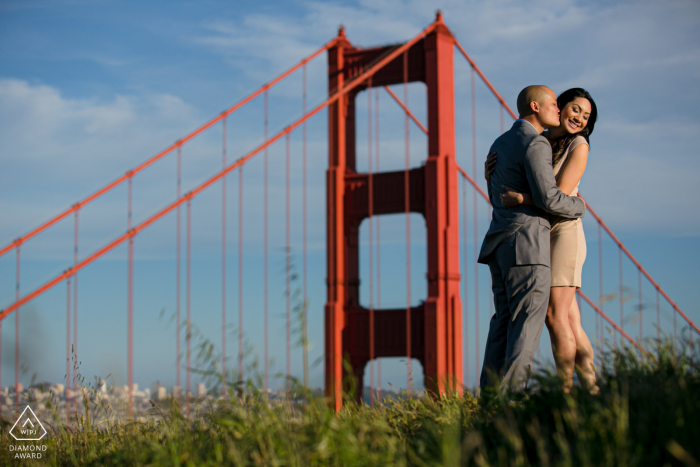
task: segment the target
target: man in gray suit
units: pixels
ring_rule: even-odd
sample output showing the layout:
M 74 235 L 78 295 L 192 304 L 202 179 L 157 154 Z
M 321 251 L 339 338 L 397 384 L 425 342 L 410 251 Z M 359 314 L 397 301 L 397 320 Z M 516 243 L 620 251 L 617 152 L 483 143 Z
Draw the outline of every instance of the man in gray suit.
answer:
M 498 383 L 498 378 L 503 375 L 502 388 L 514 391 L 524 390 L 527 386 L 530 369 L 540 338 L 546 315 L 551 283 L 550 258 L 550 224 L 547 213 L 567 218 L 578 218 L 584 215 L 584 203 L 580 198 L 567 196 L 558 189 L 553 175 L 551 146 L 547 139 L 539 134 L 545 129 L 559 126 L 559 113 L 554 92 L 545 86 L 529 86 L 519 93 L 517 104 L 519 116 L 512 128 L 499 137 L 491 147 L 490 152 L 497 152 L 498 159 L 488 187 L 490 201 L 493 207 L 492 221 L 481 248 L 478 263 L 489 264 L 496 312 L 491 319 L 480 383 L 482 387 Z M 531 193 L 534 206 L 522 204 L 512 208 L 505 208 L 500 199 L 506 185 L 521 193 Z

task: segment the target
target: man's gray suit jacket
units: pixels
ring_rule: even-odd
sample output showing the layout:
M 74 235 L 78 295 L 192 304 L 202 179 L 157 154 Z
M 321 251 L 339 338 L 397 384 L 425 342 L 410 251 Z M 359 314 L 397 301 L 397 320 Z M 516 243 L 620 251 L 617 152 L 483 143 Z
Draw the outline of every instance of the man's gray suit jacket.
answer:
M 497 152 L 498 160 L 488 188 L 490 201 L 493 208 L 492 220 L 482 245 L 478 260 L 479 263 L 487 264 L 498 246 L 507 238 L 517 232 L 515 243 L 516 265 L 529 265 L 538 264 L 550 267 L 550 223 L 547 213 L 554 214 L 566 218 L 581 218 L 585 212 L 584 202 L 579 198 L 567 196 L 558 189 L 553 173 L 551 146 L 547 139 L 539 134 L 532 124 L 523 120 L 517 120 L 510 129 L 498 138 L 491 147 L 490 152 Z M 509 186 L 518 192 L 531 194 L 534 206 L 522 204 L 512 208 L 504 208 L 499 195 L 504 192 L 502 185 Z

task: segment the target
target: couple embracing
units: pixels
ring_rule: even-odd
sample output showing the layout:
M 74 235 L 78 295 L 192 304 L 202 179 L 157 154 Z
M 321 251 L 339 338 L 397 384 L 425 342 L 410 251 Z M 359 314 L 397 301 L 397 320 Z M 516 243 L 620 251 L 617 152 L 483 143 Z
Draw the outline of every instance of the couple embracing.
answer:
M 544 324 L 548 327 L 557 370 L 562 377 L 564 390 L 568 392 L 573 384 L 574 370 L 578 371 L 580 383 L 594 393 L 597 389 L 592 346 L 581 326 L 581 317 L 575 298 L 576 288 L 580 288 L 582 266 L 587 253 L 581 220 L 585 210 L 584 201 L 577 196 L 579 182 L 585 170 L 588 155 L 589 141 L 597 116 L 596 105 L 588 92 L 580 88 L 569 89 L 557 98 L 552 90 L 544 86 L 529 86 L 521 91 L 516 102 L 520 119 L 493 143 L 485 167 L 489 196 L 493 209 L 492 221 L 481 248 L 478 262 L 490 265 L 495 312 L 491 319 L 480 383 L 482 387 L 501 383 L 503 388 L 519 392 L 527 387 L 531 367 Z

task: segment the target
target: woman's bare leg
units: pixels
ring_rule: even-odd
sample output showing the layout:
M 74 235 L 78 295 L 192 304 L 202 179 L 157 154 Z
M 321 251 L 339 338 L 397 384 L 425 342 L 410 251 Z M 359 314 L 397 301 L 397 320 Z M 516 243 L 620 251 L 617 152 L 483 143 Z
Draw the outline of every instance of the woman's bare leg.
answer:
M 592 392 L 597 392 L 596 379 L 594 361 L 594 351 L 589 339 L 586 334 L 581 325 L 581 318 L 579 309 L 576 300 L 572 300 L 568 315 L 570 326 L 576 342 L 576 352 L 575 363 L 582 385 Z
M 568 393 L 573 384 L 573 377 L 577 348 L 576 340 L 570 323 L 569 316 L 571 305 L 574 301 L 575 287 L 552 287 L 550 290 L 550 298 L 545 322 L 549 331 L 552 348 L 557 369 L 559 374 L 564 380 L 563 390 Z

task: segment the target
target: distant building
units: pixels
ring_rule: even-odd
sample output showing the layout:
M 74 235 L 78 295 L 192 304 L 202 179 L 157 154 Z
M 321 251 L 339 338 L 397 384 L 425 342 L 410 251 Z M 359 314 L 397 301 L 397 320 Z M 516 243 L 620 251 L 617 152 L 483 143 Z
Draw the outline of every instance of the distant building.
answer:
M 167 398 L 167 391 L 160 381 L 156 381 L 158 382 L 153 383 L 151 389 L 151 395 L 152 399 L 157 401 L 159 400 L 163 400 Z

